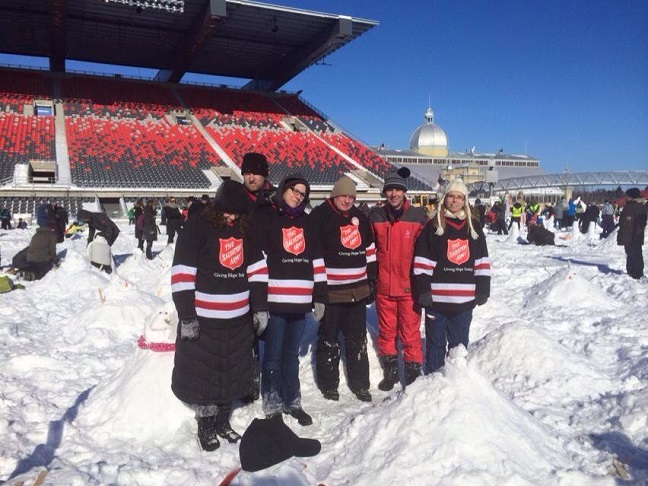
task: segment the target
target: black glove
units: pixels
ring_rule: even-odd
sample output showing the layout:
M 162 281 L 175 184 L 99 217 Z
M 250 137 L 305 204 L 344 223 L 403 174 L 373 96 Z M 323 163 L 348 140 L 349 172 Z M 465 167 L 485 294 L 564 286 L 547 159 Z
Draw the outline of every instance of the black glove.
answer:
M 193 341 L 198 339 L 200 335 L 200 327 L 197 318 L 193 318 L 181 319 L 179 323 L 180 325 L 180 338 L 183 340 Z
M 483 305 L 487 302 L 488 298 L 488 296 L 481 294 L 477 294 L 475 298 L 475 302 L 477 306 L 479 306 Z
M 368 282 L 369 290 L 369 294 L 367 298 L 366 299 L 366 305 L 371 305 L 375 300 L 375 280 L 369 280 Z
M 433 304 L 433 301 L 432 296 L 430 292 L 427 292 L 418 296 L 418 304 L 422 307 L 427 308 L 431 308 Z

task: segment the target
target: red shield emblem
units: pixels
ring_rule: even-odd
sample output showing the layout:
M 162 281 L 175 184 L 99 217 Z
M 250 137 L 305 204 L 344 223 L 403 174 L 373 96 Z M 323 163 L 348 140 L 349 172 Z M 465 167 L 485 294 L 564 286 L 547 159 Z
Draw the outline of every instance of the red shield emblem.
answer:
M 291 227 L 289 228 L 282 228 L 283 238 L 283 246 L 286 251 L 295 255 L 301 254 L 305 249 L 305 239 L 304 232 L 303 228 Z
M 470 253 L 469 248 L 469 244 L 468 240 L 458 239 L 453 240 L 448 240 L 447 258 L 451 262 L 457 265 L 460 265 L 464 263 L 469 259 Z
M 219 262 L 225 267 L 234 270 L 243 264 L 243 239 L 232 238 L 225 239 L 219 239 L 220 244 L 219 253 Z
M 361 237 L 359 231 L 358 226 L 350 225 L 340 227 L 341 239 L 341 244 L 346 248 L 353 250 L 359 247 L 361 243 Z

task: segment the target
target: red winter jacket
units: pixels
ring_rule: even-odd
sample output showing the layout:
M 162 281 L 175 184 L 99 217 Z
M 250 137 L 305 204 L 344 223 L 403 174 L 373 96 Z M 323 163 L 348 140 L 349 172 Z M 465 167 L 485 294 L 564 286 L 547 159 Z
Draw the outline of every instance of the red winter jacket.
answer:
M 423 208 L 411 206 L 406 199 L 400 217 L 394 218 L 386 201 L 383 206 L 371 208 L 370 216 L 375 239 L 378 273 L 376 288 L 377 293 L 395 297 L 411 296 L 412 292 L 411 273 L 415 243 L 427 220 L 427 216 Z

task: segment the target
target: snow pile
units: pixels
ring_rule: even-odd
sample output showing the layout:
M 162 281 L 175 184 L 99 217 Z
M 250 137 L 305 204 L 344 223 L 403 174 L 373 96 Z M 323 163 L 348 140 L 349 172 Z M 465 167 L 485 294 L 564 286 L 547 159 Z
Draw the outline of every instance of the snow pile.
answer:
M 304 408 L 315 418 L 312 427 L 300 427 L 291 417 L 284 420 L 300 436 L 320 439 L 323 451 L 313 458 L 294 458 L 259 473 L 238 473 L 231 484 L 246 485 L 503 484 L 547 484 L 580 485 L 615 484 L 615 478 L 628 478 L 632 485 L 648 481 L 648 367 L 648 283 L 624 276 L 625 258 L 622 248 L 605 241 L 590 246 L 585 240 L 563 247 L 532 247 L 489 234 L 488 241 L 494 269 L 491 300 L 475 310 L 469 350 L 455 349 L 442 372 L 420 378 L 405 391 L 380 392 L 376 386 L 382 375 L 375 352 L 376 316 L 373 306 L 368 309 L 369 353 L 373 403 L 359 403 L 348 389 L 342 371 L 339 403 L 323 399 L 314 382 L 314 351 L 318 326 L 308 320 L 301 352 L 300 373 Z M 149 262 L 135 246 L 132 226 L 121 223 L 122 232 L 113 247 L 117 269 L 111 276 L 100 272 L 85 261 L 85 237 L 67 240 L 57 248 L 65 253 L 63 264 L 40 281 L 26 283 L 26 289 L 0 295 L 0 378 L 3 384 L 0 405 L 0 481 L 24 479 L 30 485 L 41 470 L 46 473 L 45 484 L 119 484 L 138 485 L 217 484 L 239 467 L 238 445 L 223 443 L 217 452 L 207 453 L 198 448 L 194 414 L 174 397 L 169 387 L 174 352 L 157 352 L 137 346 L 141 336 L 148 343 L 174 343 L 177 318 L 171 302 L 169 279 L 173 247 L 164 245 L 164 238 L 154 244 L 155 259 Z M 28 243 L 32 231 L 0 232 L 3 264 Z M 237 404 L 232 416 L 232 426 L 241 433 L 253 419 L 263 415 L 259 401 L 247 406 Z

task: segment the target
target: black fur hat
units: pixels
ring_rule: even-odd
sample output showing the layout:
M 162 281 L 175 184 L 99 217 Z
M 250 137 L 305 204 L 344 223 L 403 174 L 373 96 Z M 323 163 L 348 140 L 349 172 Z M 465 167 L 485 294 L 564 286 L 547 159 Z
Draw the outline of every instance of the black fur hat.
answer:
M 269 168 L 267 158 L 262 154 L 254 152 L 249 152 L 244 155 L 243 160 L 241 166 L 241 173 L 244 174 L 248 173 L 260 175 L 268 178 L 269 172 Z
M 244 185 L 234 180 L 225 180 L 219 187 L 213 201 L 214 206 L 217 210 L 233 214 L 243 214 L 248 212 L 249 200 Z

